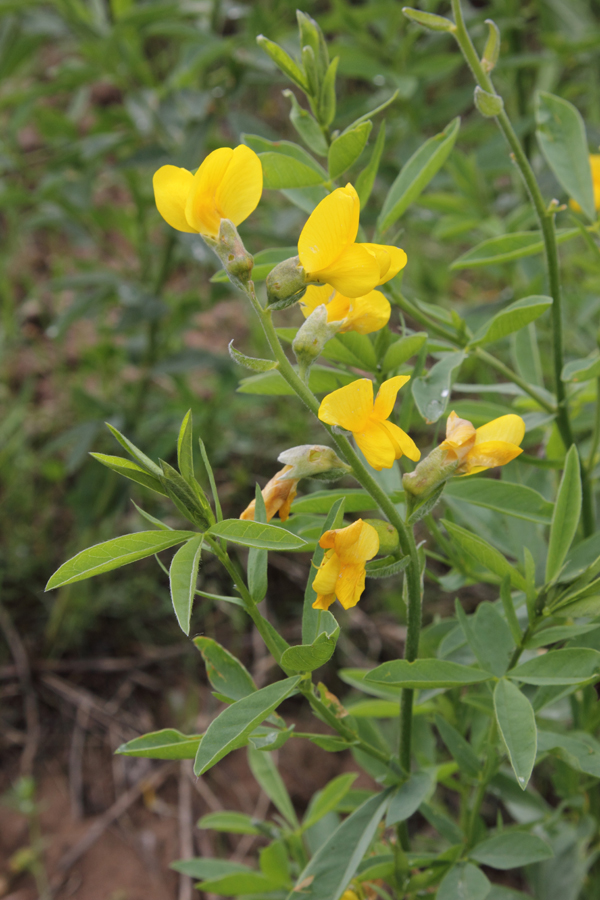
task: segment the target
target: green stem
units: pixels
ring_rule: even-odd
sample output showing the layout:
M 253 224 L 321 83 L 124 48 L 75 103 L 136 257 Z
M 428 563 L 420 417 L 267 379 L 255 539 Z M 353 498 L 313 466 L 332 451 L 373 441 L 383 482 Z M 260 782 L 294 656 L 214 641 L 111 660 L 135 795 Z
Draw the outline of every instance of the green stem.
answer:
M 554 383 L 557 402 L 557 427 L 567 451 L 574 442 L 564 382 L 561 378 L 563 362 L 562 304 L 558 253 L 553 208 L 546 206 L 534 173 L 504 108 L 496 118 L 498 125 L 511 149 L 514 161 L 519 169 L 539 221 L 544 243 L 550 295 L 552 296 L 552 332 Z M 487 92 L 497 96 L 492 80 L 482 65 L 464 23 L 460 0 L 451 0 L 456 27 L 453 33 L 478 85 Z M 582 468 L 583 515 L 584 532 L 587 536 L 594 532 L 593 508 L 587 472 Z
M 556 413 L 556 406 L 550 402 L 532 386 L 529 384 L 501 361 L 488 352 L 477 346 L 474 353 L 477 357 L 482 360 L 519 386 L 528 394 L 545 410 L 550 413 Z
M 481 808 L 489 782 L 495 773 L 497 766 L 497 754 L 496 750 L 497 728 L 495 718 L 492 718 L 488 739 L 489 752 L 483 770 L 480 775 L 474 799 L 471 808 L 467 831 L 467 848 L 472 847 L 476 839 L 477 824 Z
M 368 492 L 397 531 L 402 552 L 411 558 L 406 570 L 408 600 L 407 621 L 407 634 L 404 658 L 413 662 L 418 656 L 421 623 L 421 586 L 420 567 L 412 529 L 407 526 L 390 499 L 367 469 L 346 437 L 334 432 L 331 427 L 323 423 L 342 455 L 352 467 L 356 479 Z M 272 322 L 271 312 L 261 306 L 256 296 L 252 282 L 246 290 L 253 307 L 260 319 L 269 344 L 277 362 L 280 373 L 313 414 L 318 417 L 319 404 L 315 396 L 299 377 L 284 352 Z M 401 695 L 399 757 L 400 764 L 405 772 L 410 772 L 412 726 L 413 690 L 404 688 Z

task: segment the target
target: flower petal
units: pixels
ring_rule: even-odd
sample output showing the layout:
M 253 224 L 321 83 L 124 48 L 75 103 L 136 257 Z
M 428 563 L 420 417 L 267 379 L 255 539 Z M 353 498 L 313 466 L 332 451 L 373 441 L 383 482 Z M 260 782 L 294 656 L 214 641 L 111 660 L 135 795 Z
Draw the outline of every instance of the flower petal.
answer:
M 410 380 L 410 376 L 396 376 L 382 383 L 376 396 L 373 408 L 373 417 L 377 420 L 386 420 L 390 415 L 396 401 L 397 394 L 401 387 Z
M 339 558 L 333 551 L 325 556 L 321 564 L 313 581 L 312 586 L 317 594 L 330 594 L 335 592 L 336 585 L 341 565 Z
M 474 474 L 488 468 L 505 465 L 511 461 L 523 452 L 521 448 L 515 444 L 499 440 L 491 440 L 477 444 L 468 453 L 459 471 L 463 474 Z M 467 470 L 462 472 L 463 468 Z
M 362 431 L 353 433 L 355 440 L 370 465 L 379 472 L 383 468 L 391 468 L 395 459 L 395 447 L 389 433 L 385 427 L 385 423 L 370 419 Z
M 525 424 L 523 420 L 520 416 L 513 414 L 510 414 L 500 417 L 480 427 L 476 431 L 475 446 L 484 442 L 495 441 L 507 442 L 513 444 L 520 445 L 523 439 L 525 432 Z
M 341 332 L 354 331 L 361 334 L 368 334 L 379 330 L 385 326 L 389 320 L 391 313 L 391 307 L 389 301 L 381 292 L 375 290 L 363 296 L 352 299 L 336 293 L 328 308 L 328 321 L 339 321 L 345 318 L 346 322 Z
M 377 284 L 383 284 L 390 280 L 402 269 L 404 268 L 407 262 L 407 255 L 403 249 L 390 245 L 383 245 L 367 243 L 360 244 L 377 258 L 380 269 L 380 278 Z
M 323 398 L 318 413 L 319 419 L 329 425 L 337 425 L 344 429 L 354 432 L 363 430 L 373 409 L 373 387 L 370 379 L 363 378 L 355 381 L 335 391 Z
M 239 145 L 233 151 L 230 162 L 216 191 L 215 198 L 216 206 L 222 217 L 231 220 L 236 226 L 242 223 L 256 208 L 261 198 L 263 186 L 263 173 L 261 161 L 255 152 L 245 145 Z
M 165 221 L 172 227 L 182 232 L 193 233 L 197 230 L 190 226 L 185 215 L 186 202 L 194 181 L 194 177 L 192 173 L 185 169 L 170 165 L 164 165 L 153 175 L 153 185 L 157 209 Z
M 344 608 L 347 609 L 354 607 L 358 602 L 365 588 L 365 577 L 366 577 L 364 565 L 351 564 L 342 566 L 336 588 L 336 596 Z
M 360 203 L 357 193 L 349 183 L 346 187 L 337 189 L 322 200 L 311 214 L 303 229 L 298 242 L 298 251 L 301 263 L 307 273 L 318 272 L 330 266 L 355 240 L 359 223 Z
M 186 219 L 195 231 L 215 238 L 219 231 L 221 215 L 217 208 L 215 199 L 217 191 L 232 159 L 234 151 L 230 148 L 219 148 L 208 155 L 204 160 L 194 176 L 193 184 L 188 197 L 185 211 Z
M 307 287 L 305 293 L 301 299 L 300 304 L 301 310 L 306 319 L 318 306 L 329 303 L 335 292 L 331 286 L 326 284 L 322 285 L 318 285 L 312 284 Z M 328 314 L 328 322 L 329 320 L 329 312 Z
M 324 610 L 328 610 L 331 605 L 335 602 L 336 598 L 335 592 L 328 594 L 318 594 L 316 600 L 312 603 L 312 608 L 317 609 Z
M 310 275 L 312 279 L 329 284 L 342 294 L 348 297 L 353 298 L 367 294 L 379 283 L 379 266 L 375 257 L 359 244 L 351 244 L 328 266 L 319 270 L 313 270 Z
M 381 423 L 386 430 L 394 446 L 395 454 L 395 458 L 398 459 L 403 455 L 416 462 L 420 460 L 421 455 L 420 451 L 410 436 L 392 422 L 385 421 Z
M 380 542 L 377 530 L 367 522 L 359 519 L 347 527 L 337 530 L 335 534 L 335 551 L 343 565 L 354 564 L 363 564 L 374 557 L 379 549 Z

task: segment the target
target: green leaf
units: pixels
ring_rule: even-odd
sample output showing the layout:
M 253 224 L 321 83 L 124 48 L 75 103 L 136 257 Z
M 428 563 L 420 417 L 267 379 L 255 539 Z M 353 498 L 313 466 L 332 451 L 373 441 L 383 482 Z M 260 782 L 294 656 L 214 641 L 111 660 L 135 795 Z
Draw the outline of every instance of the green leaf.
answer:
M 545 577 L 546 582 L 552 581 L 559 573 L 569 550 L 576 532 L 581 512 L 582 495 L 579 458 L 577 448 L 574 444 L 566 455 L 563 474 L 559 488 L 555 505 L 550 534 Z
M 119 746 L 115 752 L 120 755 L 165 760 L 173 760 L 194 759 L 203 735 L 186 735 L 175 729 L 167 728 L 141 736 Z
M 273 891 L 280 887 L 280 883 L 272 881 L 261 873 L 248 869 L 245 873 L 226 875 L 221 877 L 204 881 L 198 883 L 197 888 L 206 893 L 233 896 L 242 896 L 246 894 L 259 895 Z
M 259 862 L 262 873 L 275 884 L 280 887 L 289 887 L 290 881 L 288 853 L 285 845 L 282 840 L 276 840 L 259 851 Z
M 508 673 L 509 677 L 533 685 L 561 685 L 578 684 L 596 676 L 600 668 L 600 652 L 587 648 L 553 650 L 519 665 Z
M 203 636 L 194 638 L 193 643 L 202 655 L 205 664 L 208 680 L 217 692 L 233 701 L 239 700 L 253 693 L 257 690 L 251 675 L 239 660 L 213 639 Z
M 407 161 L 388 192 L 377 225 L 378 232 L 383 233 L 393 225 L 422 192 L 446 161 L 455 143 L 460 125 L 460 118 L 456 117 L 441 133 L 425 142 Z
M 561 380 L 565 382 L 581 383 L 597 377 L 600 373 L 600 354 L 596 350 L 584 359 L 574 360 L 564 365 L 561 375 Z
M 365 571 L 368 578 L 386 578 L 396 576 L 405 569 L 410 561 L 410 557 L 407 556 L 397 560 L 390 556 L 367 563 Z
M 543 253 L 544 249 L 544 242 L 541 232 L 515 232 L 486 240 L 472 248 L 453 262 L 450 267 L 451 269 L 472 268 L 509 262 Z M 557 231 L 557 242 L 562 243 L 579 235 L 579 229 Z
M 324 632 L 318 635 L 312 643 L 294 646 L 286 650 L 282 655 L 280 663 L 285 670 L 300 672 L 310 672 L 324 665 L 333 655 L 337 641 L 337 636 L 339 632 L 339 625 L 331 636 Z
M 153 555 L 195 537 L 196 533 L 188 531 L 147 531 L 127 535 L 95 545 L 81 552 L 63 564 L 52 576 L 46 586 L 46 590 L 51 590 L 66 584 L 77 582 L 112 570 Z
M 124 436 L 115 428 L 110 423 L 105 423 L 115 438 L 133 458 L 141 468 L 147 471 L 158 479 L 162 479 L 163 473 L 160 467 L 138 449 L 129 439 Z
M 533 295 L 514 302 L 498 313 L 481 327 L 470 342 L 470 346 L 474 346 L 491 343 L 501 339 L 525 327 L 544 313 L 552 304 L 552 298 L 541 295 Z
M 346 132 L 353 129 L 362 123 L 373 118 L 378 114 L 394 103 L 399 96 L 399 90 L 396 90 L 390 97 L 374 109 L 370 110 L 352 122 L 345 130 Z
M 593 736 L 583 732 L 576 732 L 572 731 L 567 734 L 562 734 L 544 730 L 539 730 L 538 735 L 538 753 L 552 752 L 573 768 L 600 779 L 600 744 Z
M 450 396 L 453 378 L 466 358 L 465 352 L 459 351 L 446 355 L 431 368 L 427 374 L 411 380 L 412 394 L 419 412 L 428 424 L 436 422 L 445 412 Z
M 237 701 L 223 711 L 209 726 L 198 750 L 194 764 L 194 771 L 197 776 L 203 774 L 231 751 L 245 745 L 253 729 L 272 713 L 282 701 L 292 693 L 300 681 L 300 677 L 292 677 L 267 686 Z
M 290 100 L 291 106 L 289 117 L 292 124 L 302 139 L 311 150 L 319 156 L 326 157 L 328 152 L 328 146 L 320 127 L 314 117 L 306 110 L 301 107 L 292 91 L 288 90 L 284 90 L 282 95 Z
M 166 524 L 156 517 L 152 516 L 140 507 L 132 499 L 132 502 L 141 517 L 146 521 L 154 525 L 161 530 L 166 531 L 173 531 L 174 529 L 170 526 Z
M 418 332 L 401 338 L 390 345 L 386 352 L 381 365 L 383 373 L 387 373 L 401 366 L 409 359 L 419 353 L 428 336 L 426 332 Z
M 390 827 L 411 817 L 433 790 L 434 784 L 432 776 L 425 772 L 416 772 L 411 774 L 403 784 L 398 787 L 391 797 L 386 818 L 386 827 Z
M 266 595 L 268 584 L 268 550 L 250 548 L 248 555 L 247 567 L 248 585 L 251 596 L 255 603 L 260 603 Z M 255 500 L 254 521 L 260 524 L 266 524 L 267 518 L 265 503 L 258 483 L 255 489 Z
M 471 746 L 459 732 L 448 722 L 440 716 L 436 714 L 435 719 L 435 723 L 439 733 L 446 747 L 451 755 L 458 764 L 460 770 L 465 772 L 468 776 L 475 778 L 481 773 L 481 764 L 477 755 Z
M 305 589 L 302 620 L 302 639 L 304 644 L 312 644 L 320 634 L 324 630 L 331 634 L 337 628 L 337 623 L 332 614 L 327 611 L 314 609 L 312 605 L 318 596 L 312 587 L 313 577 L 309 577 Z M 343 515 L 345 507 L 345 499 L 343 495 L 332 504 L 322 528 L 321 535 L 330 529 L 341 527 L 343 523 Z M 325 551 L 317 543 L 311 563 L 311 573 L 316 571 L 322 561 Z
M 308 92 L 308 84 L 304 74 L 301 69 L 285 50 L 278 45 L 261 34 L 255 39 L 259 45 L 267 54 L 284 74 L 304 92 Z
M 319 99 L 319 121 L 326 127 L 332 123 L 335 117 L 336 111 L 336 89 L 335 84 L 337 69 L 339 62 L 339 57 L 335 57 L 328 66 L 327 70 L 322 82 Z
M 397 718 L 399 714 L 399 701 L 394 701 L 379 699 L 359 699 L 357 700 L 345 701 L 345 707 L 352 716 L 358 718 Z
M 271 755 L 248 747 L 248 762 L 253 775 L 257 782 L 283 817 L 293 829 L 299 828 L 299 823 L 291 799 L 275 763 Z
M 553 626 L 544 628 L 529 638 L 525 643 L 526 649 L 535 649 L 556 643 L 572 639 L 598 629 L 598 623 L 586 625 L 575 625 Z
M 259 153 L 263 171 L 265 189 L 291 189 L 308 187 L 323 184 L 324 180 L 318 171 L 293 157 L 274 152 Z
M 280 527 L 248 520 L 232 519 L 226 519 L 212 525 L 208 533 L 212 535 L 243 546 L 271 550 L 298 550 L 307 544 L 303 539 Z
M 546 525 L 551 521 L 554 505 L 535 490 L 524 485 L 502 481 L 492 478 L 469 477 L 471 478 L 453 478 L 446 483 L 445 495 L 460 501 L 490 509 L 496 512 L 533 522 Z
M 578 203 L 588 218 L 593 222 L 596 218 L 592 177 L 587 140 L 584 122 L 578 110 L 569 102 L 552 94 L 540 91 L 536 97 L 536 133 L 539 145 L 549 165 L 558 181 L 571 198 Z
M 162 495 L 168 496 L 166 491 L 161 483 L 159 479 L 148 473 L 134 462 L 124 458 L 93 452 L 89 454 L 99 462 L 117 473 Z
M 384 663 L 374 669 L 365 676 L 365 684 L 373 683 L 415 689 L 447 688 L 487 681 L 492 677 L 491 673 L 479 669 L 443 660 L 429 659 L 419 659 L 412 662 L 404 660 L 395 660 Z
M 254 871 L 247 866 L 236 862 L 216 858 L 202 857 L 176 861 L 170 864 L 170 868 L 176 871 L 194 878 L 198 878 L 213 879 L 232 874 L 241 873 L 250 873 Z
M 235 834 L 245 834 L 258 835 L 262 833 L 260 829 L 254 825 L 251 817 L 239 812 L 229 811 L 218 811 L 203 816 L 197 823 L 197 827 L 202 830 L 206 829 Z M 202 877 L 202 875 L 197 875 L 194 877 Z
M 287 728 L 281 729 L 270 728 L 261 726 L 252 733 L 249 740 L 250 746 L 260 751 L 271 751 L 279 749 L 286 743 L 288 739 L 294 735 L 295 725 L 293 724 Z
M 305 900 L 332 900 L 340 897 L 355 874 L 376 832 L 378 826 L 386 810 L 390 793 L 386 791 L 370 798 L 342 822 L 312 858 L 297 879 L 296 886 L 288 896 L 288 900 L 296 900 L 300 896 Z
M 465 614 L 460 603 L 457 598 L 456 603 L 456 612 L 464 634 L 480 665 L 498 677 L 502 677 L 507 669 L 515 646 L 509 626 L 495 607 L 490 603 L 485 601 L 479 604 L 474 615 L 468 618 Z
M 505 870 L 533 864 L 553 857 L 554 853 L 551 847 L 538 836 L 520 831 L 503 831 L 488 838 L 475 846 L 470 852 L 470 857 L 480 863 L 495 869 Z
M 441 16 L 435 14 L 424 12 L 414 9 L 405 6 L 402 11 L 406 17 L 425 28 L 434 31 L 451 32 L 457 28 L 452 21 Z
M 189 636 L 191 615 L 201 557 L 201 553 L 204 535 L 198 534 L 182 546 L 173 557 L 169 573 L 171 598 L 178 623 L 185 634 Z
M 377 371 L 378 362 L 373 345 L 367 335 L 362 335 L 356 332 L 348 332 L 343 334 L 339 334 L 327 342 L 322 352 L 322 356 L 333 361 L 338 361 L 346 364 L 373 372 Z
M 366 677 L 374 670 L 370 669 L 346 668 L 338 670 L 338 675 L 343 682 L 360 691 L 369 695 L 389 700 L 398 703 L 401 696 L 401 688 L 380 684 L 365 681 Z
M 379 131 L 371 156 L 367 165 L 358 175 L 355 182 L 355 187 L 360 200 L 361 210 L 365 207 L 370 197 L 378 171 L 381 158 L 385 143 L 385 121 L 383 121 L 380 127 Z
M 273 371 L 245 378 L 241 380 L 237 390 L 241 393 L 255 394 L 273 396 L 295 396 L 293 389 L 289 386 L 279 371 Z M 316 364 L 310 369 L 309 384 L 310 388 L 313 392 L 318 394 L 331 392 L 344 385 L 356 380 L 356 375 L 330 367 L 326 367 Z
M 318 491 L 296 498 L 293 502 L 291 509 L 294 514 L 327 514 L 335 503 L 341 499 L 345 500 L 344 511 L 349 512 L 368 511 L 378 509 L 376 503 L 368 493 L 361 489 L 342 489 L 338 490 L 326 490 Z
M 419 501 L 415 506 L 409 517 L 408 522 L 409 525 L 414 525 L 428 514 L 436 506 L 444 492 L 446 483 L 442 481 L 429 495 L 419 499 Z
M 228 346 L 229 353 L 234 362 L 254 372 L 265 372 L 278 368 L 278 362 L 274 360 L 263 359 L 250 357 L 242 353 L 233 347 L 233 339 Z
M 170 498 L 182 515 L 204 530 L 214 518 L 207 500 L 197 482 L 188 483 L 178 471 L 161 459 L 163 475 L 163 483 Z
M 435 900 L 485 900 L 491 889 L 491 883 L 480 869 L 470 863 L 461 862 L 451 868 L 441 881 Z
M 509 577 L 513 587 L 522 590 L 526 590 L 526 580 L 505 558 L 501 553 L 490 545 L 482 538 L 447 520 L 441 520 L 449 535 L 459 546 L 464 551 L 500 578 Z
M 333 779 L 321 790 L 314 794 L 302 822 L 302 830 L 305 831 L 330 812 L 335 810 L 351 788 L 353 783 L 357 777 L 357 773 L 350 772 L 341 775 Z
M 350 130 L 343 133 L 333 141 L 329 148 L 328 155 L 328 166 L 330 179 L 336 179 L 340 176 L 356 162 L 362 153 L 367 143 L 372 127 L 372 122 L 367 120 Z
M 519 786 L 525 791 L 535 763 L 537 744 L 537 732 L 534 712 L 528 699 L 511 681 L 504 678 L 498 681 L 494 693 L 494 705 L 498 726 Z
M 192 413 L 189 409 L 183 420 L 178 437 L 177 447 L 178 465 L 180 473 L 190 485 L 194 483 L 193 444 L 193 430 Z

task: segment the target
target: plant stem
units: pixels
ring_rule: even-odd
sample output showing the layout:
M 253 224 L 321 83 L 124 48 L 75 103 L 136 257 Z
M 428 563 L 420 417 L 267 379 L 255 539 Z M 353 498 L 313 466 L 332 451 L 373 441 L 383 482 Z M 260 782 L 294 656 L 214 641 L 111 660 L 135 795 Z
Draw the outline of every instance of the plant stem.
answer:
M 397 531 L 402 552 L 411 558 L 406 570 L 408 600 L 407 619 L 407 633 L 404 658 L 409 661 L 414 661 L 418 655 L 421 624 L 421 583 L 420 566 L 412 529 L 407 526 L 390 499 L 367 469 L 346 437 L 334 432 L 331 427 L 323 423 L 342 455 L 351 466 L 356 479 L 368 492 Z M 313 413 L 318 417 L 319 404 L 315 396 L 299 377 L 284 352 L 272 322 L 270 310 L 263 308 L 257 298 L 251 282 L 246 293 L 260 319 L 269 344 L 277 362 L 280 373 L 298 396 Z M 406 773 L 410 772 L 413 704 L 414 690 L 404 688 L 401 695 L 399 757 L 400 765 Z
M 586 467 L 590 476 L 594 465 L 600 439 L 600 378 L 596 378 L 596 400 L 593 431 Z
M 544 243 L 550 295 L 552 296 L 552 331 L 554 384 L 557 403 L 557 425 L 564 445 L 567 451 L 574 442 L 564 383 L 561 378 L 563 362 L 562 303 L 558 253 L 553 208 L 546 206 L 534 173 L 508 117 L 503 108 L 496 118 L 497 123 L 512 151 L 513 160 L 519 169 L 539 221 Z M 479 87 L 489 93 L 497 96 L 492 80 L 482 65 L 464 23 L 460 0 L 451 0 L 456 28 L 453 33 Z M 587 471 L 582 466 L 583 518 L 584 531 L 587 536 L 593 533 L 594 521 L 593 508 Z

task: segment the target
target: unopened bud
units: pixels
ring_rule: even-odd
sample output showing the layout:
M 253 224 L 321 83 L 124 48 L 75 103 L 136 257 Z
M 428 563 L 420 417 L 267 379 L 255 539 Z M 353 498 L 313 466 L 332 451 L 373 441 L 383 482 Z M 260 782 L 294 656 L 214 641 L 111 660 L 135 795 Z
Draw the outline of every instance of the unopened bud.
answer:
M 285 477 L 297 480 L 307 477 L 323 481 L 334 481 L 351 472 L 351 467 L 342 461 L 331 448 L 323 445 L 302 445 L 284 450 L 278 457 L 278 461 L 291 468 Z
M 420 461 L 413 472 L 403 474 L 403 486 L 406 491 L 414 496 L 419 497 L 426 495 L 433 491 L 436 487 L 455 473 L 462 461 L 456 457 L 449 462 L 447 450 L 439 445 L 426 457 Z
M 416 23 L 432 31 L 440 31 L 451 32 L 456 31 L 456 26 L 452 21 L 436 14 L 424 12 L 407 7 L 404 7 L 402 11 L 405 16 Z
M 483 69 L 488 73 L 492 71 L 498 61 L 501 41 L 501 37 L 499 29 L 493 20 L 487 18 L 485 21 L 489 28 L 489 35 L 485 47 L 483 56 L 481 61 Z
M 303 380 L 307 381 L 309 370 L 313 363 L 319 356 L 325 344 L 336 334 L 340 327 L 339 323 L 333 324 L 327 324 L 327 307 L 323 304 L 315 309 L 308 317 L 298 331 L 292 343 L 292 347 L 298 363 L 300 374 Z
M 365 518 L 364 521 L 376 530 L 379 538 L 379 554 L 384 555 L 388 555 L 395 552 L 399 546 L 399 537 L 396 528 L 388 522 L 380 519 Z
M 298 261 L 300 257 L 296 256 L 283 261 L 273 268 L 266 279 L 268 305 L 269 309 L 284 309 L 298 302 L 304 294 L 307 286 L 304 276 L 304 270 Z
M 214 239 L 204 237 L 205 241 L 219 257 L 230 280 L 237 287 L 244 291 L 251 279 L 251 274 L 254 263 L 252 255 L 248 253 L 240 237 L 234 224 L 229 219 L 221 219 L 218 237 Z
M 477 86 L 475 89 L 474 99 L 475 105 L 479 112 L 485 117 L 494 117 L 498 115 L 502 112 L 504 104 L 502 98 L 498 95 L 489 93 Z

